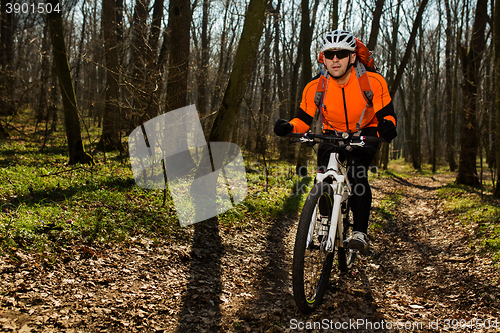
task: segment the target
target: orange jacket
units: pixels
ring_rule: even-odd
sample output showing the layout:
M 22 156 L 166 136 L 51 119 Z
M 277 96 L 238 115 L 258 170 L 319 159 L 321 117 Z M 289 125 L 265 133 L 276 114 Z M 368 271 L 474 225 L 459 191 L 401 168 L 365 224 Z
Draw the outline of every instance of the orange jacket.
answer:
M 327 88 L 324 99 L 323 130 L 336 130 L 342 132 L 350 130 L 356 133 L 356 125 L 359 121 L 362 113 L 366 106 L 366 102 L 359 87 L 358 81 L 353 68 L 347 83 L 341 86 L 337 84 L 335 80 L 329 76 Z M 367 72 L 371 88 L 373 92 L 373 107 L 366 109 L 361 125 L 361 129 L 368 127 L 377 127 L 380 118 L 385 118 L 392 121 L 396 126 L 396 119 L 393 108 L 386 81 L 380 74 L 367 68 Z M 302 101 L 296 116 L 290 122 L 293 126 L 293 132 L 298 133 L 303 133 L 308 130 L 316 113 L 317 107 L 314 100 L 319 76 L 307 84 L 303 92 Z

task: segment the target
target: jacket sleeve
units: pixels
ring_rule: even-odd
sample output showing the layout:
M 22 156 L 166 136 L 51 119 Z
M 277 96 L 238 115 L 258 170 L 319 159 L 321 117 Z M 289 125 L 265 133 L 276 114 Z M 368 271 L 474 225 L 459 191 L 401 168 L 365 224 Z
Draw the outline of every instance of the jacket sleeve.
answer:
M 373 106 L 374 104 L 375 114 L 379 123 L 383 119 L 390 120 L 396 126 L 397 122 L 397 118 L 394 109 L 391 97 L 390 97 L 388 88 L 387 83 L 381 75 L 377 73 L 370 73 L 370 83 L 373 89 L 374 95 Z
M 386 119 L 392 122 L 396 127 L 397 123 L 397 118 L 394 109 L 392 101 L 389 102 L 389 103 L 375 114 L 380 123 L 382 119 Z
M 303 133 L 308 131 L 311 125 L 313 120 L 316 113 L 317 107 L 314 101 L 314 98 L 316 93 L 317 79 L 315 78 L 307 84 L 303 91 L 301 104 L 294 118 L 290 122 L 293 126 L 293 133 Z

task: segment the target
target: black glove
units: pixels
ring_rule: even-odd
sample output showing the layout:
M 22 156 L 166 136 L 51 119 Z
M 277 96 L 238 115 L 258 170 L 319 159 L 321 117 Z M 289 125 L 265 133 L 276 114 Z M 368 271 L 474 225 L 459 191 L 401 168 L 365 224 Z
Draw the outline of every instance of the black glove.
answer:
M 391 142 L 397 135 L 396 127 L 392 121 L 386 119 L 382 119 L 379 123 L 377 127 L 377 130 L 380 136 L 388 142 Z
M 284 119 L 279 119 L 275 122 L 274 129 L 274 133 L 279 136 L 285 136 L 291 132 L 292 132 L 293 128 L 293 125 L 286 120 Z

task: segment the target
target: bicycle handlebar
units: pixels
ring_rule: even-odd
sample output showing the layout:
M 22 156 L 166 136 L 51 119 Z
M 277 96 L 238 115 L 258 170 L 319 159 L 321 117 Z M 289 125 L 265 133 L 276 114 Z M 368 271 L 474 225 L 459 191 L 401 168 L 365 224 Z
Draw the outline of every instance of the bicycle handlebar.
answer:
M 314 133 L 309 132 L 305 133 L 289 133 L 286 137 L 295 138 L 304 138 L 310 142 L 319 143 L 313 139 L 318 139 L 330 141 L 342 141 L 345 143 L 349 142 L 353 143 L 368 142 L 387 142 L 383 138 L 375 136 L 355 136 L 346 132 L 333 135 L 316 134 Z M 300 142 L 299 140 L 295 142 Z

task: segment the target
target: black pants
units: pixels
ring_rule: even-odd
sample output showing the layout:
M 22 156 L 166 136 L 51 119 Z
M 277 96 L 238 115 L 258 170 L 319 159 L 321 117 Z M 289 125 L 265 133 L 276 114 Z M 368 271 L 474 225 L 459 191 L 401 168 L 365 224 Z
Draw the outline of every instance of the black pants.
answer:
M 354 226 L 352 230 L 367 233 L 369 216 L 370 214 L 372 199 L 372 194 L 371 189 L 368 183 L 368 175 L 369 167 L 375 155 L 379 143 L 366 142 L 364 148 L 356 148 L 350 152 L 351 163 L 347 167 L 348 177 L 352 187 L 353 195 L 350 200 L 350 204 L 353 215 L 353 220 Z M 329 160 L 330 154 L 333 150 L 333 147 L 327 143 L 323 142 L 319 144 L 317 164 L 318 164 L 318 170 L 326 169 Z M 370 136 L 377 136 L 377 129 L 374 127 L 361 130 L 361 135 Z M 346 156 L 341 152 L 339 152 L 341 162 L 345 160 Z

